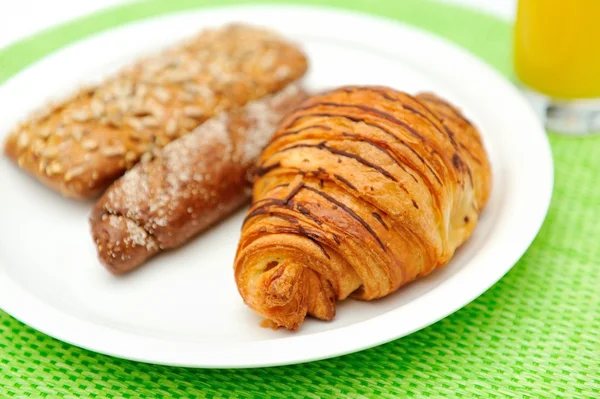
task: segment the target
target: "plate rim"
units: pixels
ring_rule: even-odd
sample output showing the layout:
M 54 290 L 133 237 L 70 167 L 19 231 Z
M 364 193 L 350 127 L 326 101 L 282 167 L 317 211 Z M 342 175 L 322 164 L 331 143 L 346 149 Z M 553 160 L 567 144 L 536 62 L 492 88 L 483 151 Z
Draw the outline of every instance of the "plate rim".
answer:
M 520 243 L 519 249 L 514 250 L 508 267 L 492 276 L 488 276 L 489 281 L 481 285 L 482 289 L 473 290 L 461 300 L 451 302 L 461 302 L 447 307 L 443 312 L 400 335 L 385 332 L 360 345 L 346 345 L 340 349 L 331 339 L 359 325 L 372 324 L 376 320 L 391 319 L 398 308 L 370 319 L 347 326 L 319 333 L 291 338 L 297 346 L 328 333 L 331 346 L 317 354 L 308 356 L 298 355 L 287 360 L 273 360 L 274 352 L 268 356 L 271 360 L 263 363 L 260 359 L 252 361 L 245 360 L 234 364 L 219 364 L 218 362 L 190 361 L 179 362 L 171 357 L 152 354 L 141 356 L 111 350 L 101 343 L 123 334 L 123 332 L 66 314 L 42 301 L 0 273 L 0 306 L 4 311 L 32 328 L 58 339 L 85 349 L 116 357 L 145 362 L 177 366 L 212 368 L 240 368 L 263 367 L 300 363 L 338 356 L 374 347 L 402 337 L 433 324 L 467 305 L 489 289 L 509 271 L 532 243 L 541 227 L 549 208 L 554 182 L 553 159 L 546 133 L 538 121 L 538 131 L 546 144 L 545 153 L 547 168 L 545 202 L 541 207 L 535 222 L 530 225 L 528 239 Z M 349 16 L 396 25 L 401 30 L 412 30 L 430 42 L 437 42 L 459 54 L 479 69 L 494 77 L 498 83 L 513 92 L 522 104 L 527 104 L 517 90 L 499 73 L 476 56 L 459 46 L 441 37 L 419 28 L 399 21 L 363 13 L 330 7 L 299 5 L 228 5 L 222 6 L 210 6 L 159 14 L 148 18 L 144 17 L 96 34 L 84 37 L 72 44 L 83 42 L 97 35 L 132 24 L 151 22 L 156 19 L 168 18 L 191 12 L 208 12 L 216 10 L 245 8 L 256 9 L 267 7 L 288 10 L 301 9 L 306 12 L 332 13 L 345 17 Z M 77 321 L 83 329 L 102 327 L 100 343 L 84 343 L 65 332 L 57 333 L 48 327 L 57 323 L 56 318 L 48 316 L 58 312 L 62 314 L 64 321 Z M 28 67 L 13 75 L 0 87 L 0 93 L 8 82 L 25 73 L 36 63 L 64 48 L 64 46 L 30 63 Z M 139 336 L 140 343 L 139 347 L 152 347 L 162 344 L 165 340 Z M 10 300 L 12 294 L 16 298 L 30 297 L 29 302 L 25 304 Z M 529 116 L 535 118 L 534 111 L 528 106 Z M 136 333 L 125 332 L 126 335 L 136 336 Z M 243 343 L 239 346 L 246 346 L 252 343 Z M 233 348 L 238 345 L 227 344 Z

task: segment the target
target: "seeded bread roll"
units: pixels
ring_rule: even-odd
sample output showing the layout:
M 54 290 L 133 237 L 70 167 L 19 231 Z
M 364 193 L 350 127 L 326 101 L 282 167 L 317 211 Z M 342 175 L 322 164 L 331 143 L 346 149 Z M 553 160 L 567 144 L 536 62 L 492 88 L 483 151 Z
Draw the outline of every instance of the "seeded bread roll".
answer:
M 173 140 L 188 133 L 217 113 L 278 91 L 304 74 L 308 66 L 305 57 L 296 47 L 269 31 L 242 25 L 230 25 L 220 29 L 207 31 L 188 41 L 154 56 L 138 62 L 97 87 L 82 89 L 72 97 L 58 104 L 49 106 L 37 112 L 10 134 L 5 144 L 5 153 L 22 168 L 48 186 L 68 197 L 83 199 L 97 196 L 111 183 L 139 161 L 140 157 L 164 146 Z
M 224 112 L 206 122 L 188 135 L 169 144 L 151 160 L 143 160 L 110 187 L 97 203 L 91 215 L 91 229 L 100 260 L 112 272 L 117 274 L 129 271 L 160 251 L 180 246 L 190 238 L 235 210 L 249 199 L 252 168 L 261 151 L 268 142 L 280 119 L 287 113 L 291 111 L 305 98 L 305 94 L 295 85 L 291 85 L 278 93 L 250 103 L 243 107 Z

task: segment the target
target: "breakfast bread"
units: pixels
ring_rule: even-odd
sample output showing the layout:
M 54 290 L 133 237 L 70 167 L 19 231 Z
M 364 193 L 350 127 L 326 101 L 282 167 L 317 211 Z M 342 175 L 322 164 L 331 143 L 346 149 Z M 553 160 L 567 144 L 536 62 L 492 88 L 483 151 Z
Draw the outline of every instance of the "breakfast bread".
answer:
M 100 260 L 114 274 L 124 273 L 137 267 L 158 252 L 180 246 L 192 237 L 223 218 L 248 201 L 251 193 L 251 183 L 255 161 L 275 130 L 278 122 L 306 97 L 297 84 L 291 84 L 278 93 L 250 102 L 244 106 L 221 113 L 205 122 L 191 133 L 172 142 L 152 156 L 144 159 L 113 184 L 98 201 L 91 215 L 91 229 Z
M 218 29 L 208 30 L 159 54 L 144 59 L 124 69 L 98 86 L 81 89 L 69 98 L 35 112 L 9 135 L 5 144 L 5 154 L 26 171 L 48 186 L 68 197 L 82 199 L 95 197 L 143 156 L 190 132 L 214 115 L 280 90 L 303 75 L 307 68 L 306 58 L 297 47 L 270 31 L 240 24 L 232 24 Z
M 310 98 L 282 121 L 277 132 L 260 157 L 253 192 L 253 203 L 245 219 L 235 261 L 235 280 L 240 293 L 246 304 L 274 325 L 296 330 L 308 315 L 324 320 L 334 319 L 336 302 L 351 296 L 363 300 L 371 300 L 389 295 L 404 285 L 446 264 L 474 230 L 491 191 L 491 169 L 479 132 L 458 109 L 433 94 L 411 95 L 385 87 L 367 86 L 342 87 Z

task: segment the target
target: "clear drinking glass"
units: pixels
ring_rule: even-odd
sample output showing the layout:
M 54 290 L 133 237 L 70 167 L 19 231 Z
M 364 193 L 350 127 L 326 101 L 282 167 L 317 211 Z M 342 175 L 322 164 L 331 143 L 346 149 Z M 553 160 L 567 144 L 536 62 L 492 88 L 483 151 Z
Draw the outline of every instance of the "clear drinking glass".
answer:
M 536 102 L 548 128 L 554 131 L 567 134 L 583 134 L 600 133 L 600 0 L 519 0 L 514 36 L 514 68 L 519 79 L 526 87 L 527 94 Z

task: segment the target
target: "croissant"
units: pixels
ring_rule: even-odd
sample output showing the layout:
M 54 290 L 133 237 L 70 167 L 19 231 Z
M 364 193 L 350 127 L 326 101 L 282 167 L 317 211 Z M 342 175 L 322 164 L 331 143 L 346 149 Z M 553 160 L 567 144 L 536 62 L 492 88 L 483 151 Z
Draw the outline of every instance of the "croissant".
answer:
M 253 202 L 245 219 L 234 265 L 236 285 L 246 304 L 265 318 L 271 326 L 296 330 L 308 315 L 324 320 L 332 320 L 335 315 L 335 302 L 350 296 L 362 300 L 371 300 L 391 294 L 402 286 L 446 264 L 459 246 L 469 238 L 488 199 L 491 188 L 491 169 L 479 132 L 459 110 L 433 94 L 411 95 L 385 87 L 353 87 L 342 88 L 311 97 L 283 120 L 259 160 L 253 191 Z

